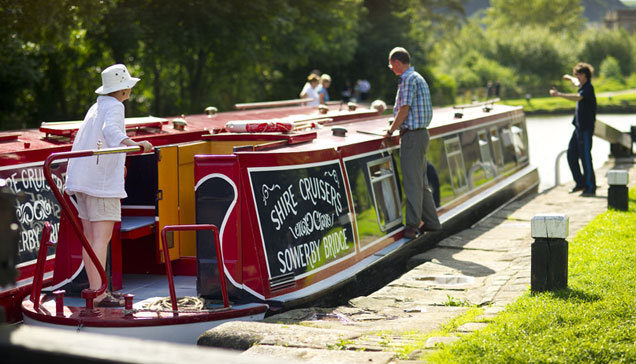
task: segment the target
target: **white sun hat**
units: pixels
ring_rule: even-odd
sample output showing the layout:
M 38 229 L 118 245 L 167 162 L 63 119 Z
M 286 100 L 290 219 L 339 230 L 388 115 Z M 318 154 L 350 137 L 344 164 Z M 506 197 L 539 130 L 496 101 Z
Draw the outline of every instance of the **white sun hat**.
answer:
M 115 64 L 103 70 L 101 74 L 102 78 L 102 86 L 95 90 L 95 93 L 102 95 L 106 95 L 115 91 L 132 88 L 140 79 L 135 77 L 131 77 L 125 65 L 121 64 Z

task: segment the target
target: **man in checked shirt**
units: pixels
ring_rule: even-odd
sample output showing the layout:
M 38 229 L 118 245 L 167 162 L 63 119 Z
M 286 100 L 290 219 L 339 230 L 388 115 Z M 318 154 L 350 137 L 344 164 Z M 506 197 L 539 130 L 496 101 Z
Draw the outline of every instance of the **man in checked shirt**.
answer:
M 427 128 L 432 118 L 432 105 L 428 85 L 424 79 L 410 64 L 410 56 L 407 50 L 401 47 L 395 47 L 389 54 L 389 68 L 400 78 L 394 108 L 394 120 L 386 134 L 385 138 L 390 138 L 395 130 L 400 130 L 400 159 L 403 178 L 403 184 L 406 197 L 406 226 L 403 234 L 405 238 L 413 239 L 420 235 L 422 231 L 436 231 L 441 229 L 431 189 L 428 184 L 426 173 L 426 152 L 429 145 L 430 137 Z

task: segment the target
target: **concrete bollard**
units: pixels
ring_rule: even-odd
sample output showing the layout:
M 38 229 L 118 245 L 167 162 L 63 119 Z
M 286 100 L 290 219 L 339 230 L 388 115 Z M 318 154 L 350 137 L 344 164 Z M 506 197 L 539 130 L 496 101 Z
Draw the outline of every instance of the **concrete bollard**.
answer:
M 628 211 L 628 190 L 627 185 L 629 176 L 627 171 L 621 170 L 609 170 L 607 173 L 609 187 L 608 192 L 608 208 L 611 208 L 624 211 Z
M 568 262 L 568 243 L 565 239 L 568 237 L 569 223 L 569 217 L 565 215 L 559 215 L 541 214 L 532 218 L 531 223 L 531 236 L 535 239 L 531 247 L 531 292 L 553 291 L 567 288 Z

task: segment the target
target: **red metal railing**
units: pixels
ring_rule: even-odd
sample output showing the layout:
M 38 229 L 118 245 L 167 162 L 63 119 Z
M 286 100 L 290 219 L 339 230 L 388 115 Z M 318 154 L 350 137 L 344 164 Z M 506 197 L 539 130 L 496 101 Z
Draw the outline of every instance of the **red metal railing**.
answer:
M 45 222 L 42 233 L 39 250 L 38 257 L 36 264 L 33 280 L 31 291 L 30 299 L 33 303 L 34 310 L 38 310 L 40 303 L 40 297 L 44 273 L 44 268 L 46 261 L 48 247 L 56 245 L 50 239 L 52 228 L 49 222 Z
M 168 279 L 171 303 L 174 317 L 178 315 L 178 307 L 171 264 L 166 236 L 168 231 L 187 231 L 212 230 L 214 234 L 214 239 L 217 256 L 217 263 L 224 307 L 229 308 L 229 300 L 227 291 L 223 260 L 221 253 L 221 248 L 218 229 L 215 225 L 207 224 L 198 224 L 196 225 L 168 225 L 163 228 L 161 233 L 163 252 L 166 268 L 166 274 Z
M 52 191 L 61 206 L 63 212 L 69 220 L 74 230 L 79 238 L 84 249 L 97 269 L 101 280 L 101 285 L 99 289 L 95 290 L 89 288 L 82 291 L 82 297 L 86 299 L 86 309 L 93 309 L 93 300 L 107 289 L 107 279 L 105 271 L 85 236 L 81 225 L 77 218 L 72 214 L 69 204 L 63 196 L 61 191 L 57 188 L 51 173 L 51 163 L 55 160 L 67 158 L 75 158 L 93 156 L 105 154 L 128 153 L 140 152 L 141 147 L 137 146 L 134 147 L 110 148 L 95 150 L 86 150 L 82 151 L 53 153 L 46 158 L 43 166 L 44 176 Z M 39 303 L 39 293 L 34 290 L 41 290 L 42 281 L 43 277 L 44 263 L 46 259 L 46 249 L 42 245 L 48 244 L 48 236 L 45 242 L 46 225 L 43 231 L 42 244 L 41 244 L 35 273 L 32 293 L 30 298 L 36 308 Z M 50 224 L 48 233 L 50 237 Z M 42 267 L 38 269 L 41 264 Z

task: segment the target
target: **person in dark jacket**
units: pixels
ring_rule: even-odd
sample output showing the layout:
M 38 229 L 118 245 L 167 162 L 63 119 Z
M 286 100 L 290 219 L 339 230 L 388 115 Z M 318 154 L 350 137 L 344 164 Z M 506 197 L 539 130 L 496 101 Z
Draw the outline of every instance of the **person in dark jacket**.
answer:
M 554 97 L 561 97 L 572 101 L 576 101 L 576 108 L 573 120 L 573 124 L 575 128 L 568 147 L 567 156 L 569 166 L 572 173 L 575 184 L 574 188 L 570 191 L 572 193 L 582 191 L 581 196 L 586 197 L 595 196 L 596 190 L 596 183 L 591 152 L 596 116 L 597 106 L 594 88 L 591 82 L 594 69 L 591 65 L 581 62 L 576 65 L 573 69 L 573 75 L 564 75 L 563 78 L 570 81 L 579 88 L 577 94 L 567 94 L 559 92 L 554 86 L 550 91 L 550 95 Z M 581 164 L 583 169 L 583 173 L 581 173 Z

